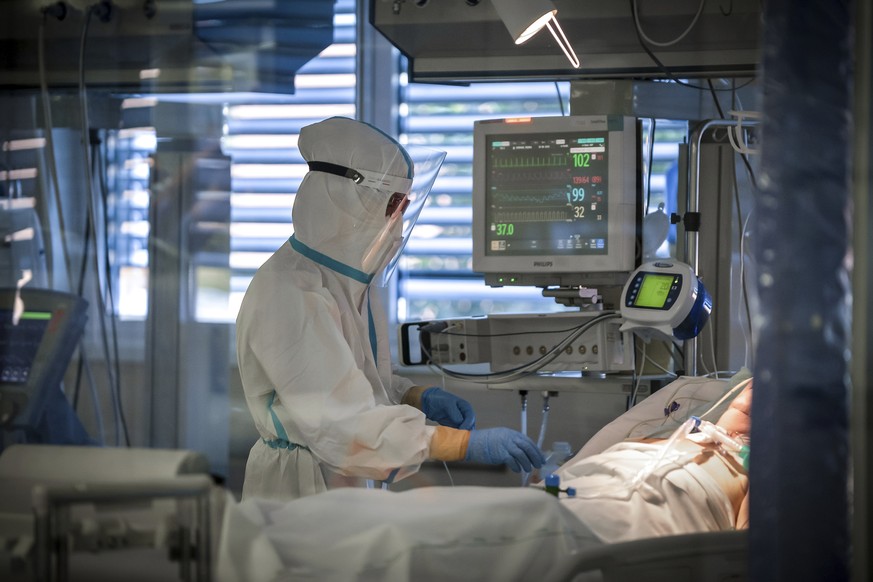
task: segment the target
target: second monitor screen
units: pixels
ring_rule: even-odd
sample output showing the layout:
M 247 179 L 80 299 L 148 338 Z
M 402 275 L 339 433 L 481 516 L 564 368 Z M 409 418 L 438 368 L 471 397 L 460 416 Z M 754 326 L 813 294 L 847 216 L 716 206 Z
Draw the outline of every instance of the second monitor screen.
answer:
M 608 132 L 492 135 L 488 137 L 486 163 L 486 254 L 496 256 L 603 254 L 608 252 Z

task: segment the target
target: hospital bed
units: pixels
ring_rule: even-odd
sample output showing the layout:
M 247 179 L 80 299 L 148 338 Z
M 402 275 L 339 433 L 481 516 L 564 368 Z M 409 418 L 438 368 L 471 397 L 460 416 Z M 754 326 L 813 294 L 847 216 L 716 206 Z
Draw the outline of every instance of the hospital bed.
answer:
M 740 582 L 748 579 L 747 562 L 748 539 L 746 530 L 729 532 L 713 532 L 644 539 L 612 544 L 583 552 L 556 572 L 555 579 L 579 582 Z
M 577 582 L 741 582 L 748 579 L 748 531 L 710 532 L 651 538 L 611 544 L 581 552 L 566 564 L 556 575 L 556 579 Z M 699 377 L 683 377 L 669 384 L 597 432 L 582 448 L 579 454 L 584 456 L 593 455 L 622 440 L 647 437 L 666 437 L 688 418 L 712 408 L 711 415 L 716 419 L 729 405 L 731 399 L 726 399 L 712 409 L 730 390 L 750 377 L 749 370 L 742 370 L 730 379 L 722 380 Z
M 82 580 L 95 581 L 124 579 L 128 582 L 151 580 L 211 580 L 215 542 L 214 526 L 220 519 L 224 495 L 209 476 L 207 460 L 202 454 L 188 451 L 41 445 L 12 445 L 0 457 L 0 579 L 12 582 L 30 580 L 49 581 Z
M 413 581 L 434 579 L 507 582 L 537 579 L 541 582 L 739 582 L 746 579 L 747 538 L 745 531 L 722 531 L 642 539 L 606 544 L 562 501 L 535 488 L 433 487 L 397 492 L 357 489 L 338 489 L 287 503 L 252 498 L 234 506 L 226 513 L 217 570 L 220 582 L 257 582 L 289 577 L 295 580 Z M 731 403 L 730 390 L 744 378 L 740 375 L 728 381 L 686 377 L 669 384 L 595 434 L 573 459 L 596 454 L 626 438 L 668 435 L 692 416 L 710 409 L 709 418 L 717 418 Z
M 533 488 L 421 488 L 399 493 L 375 490 L 337 490 L 285 504 L 257 499 L 239 503 L 209 478 L 205 458 L 193 452 L 16 445 L 0 456 L 0 577 L 5 580 L 184 580 L 255 581 L 281 578 L 298 580 L 325 579 L 325 568 L 333 569 L 334 579 L 417 580 L 425 573 L 453 580 L 524 580 L 594 582 L 692 582 L 738 582 L 746 579 L 747 537 L 743 531 L 700 533 L 604 544 L 582 527 L 557 499 Z M 666 386 L 596 433 L 576 455 L 592 455 L 625 438 L 666 435 L 690 416 L 712 406 L 738 381 L 684 378 Z M 334 523 L 320 517 L 345 507 L 345 518 Z M 299 525 L 312 518 L 309 526 L 284 528 L 283 520 Z M 402 544 L 405 550 L 385 553 L 394 543 Z M 451 568 L 472 562 L 474 570 Z
M 741 530 L 658 537 L 617 543 L 584 551 L 567 563 L 557 575 L 557 579 L 578 582 L 741 582 L 748 579 L 748 531 Z M 593 455 L 621 440 L 656 436 L 664 438 L 691 416 L 700 414 L 720 401 L 730 389 L 751 376 L 748 370 L 743 370 L 727 381 L 701 377 L 683 377 L 669 384 L 597 432 L 580 450 L 581 455 Z M 727 398 L 712 410 L 712 416 L 718 418 L 731 402 Z

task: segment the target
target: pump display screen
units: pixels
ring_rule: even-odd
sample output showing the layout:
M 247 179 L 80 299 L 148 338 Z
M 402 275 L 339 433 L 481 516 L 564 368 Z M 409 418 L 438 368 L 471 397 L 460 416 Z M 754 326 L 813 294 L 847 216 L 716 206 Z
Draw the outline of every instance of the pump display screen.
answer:
M 605 255 L 608 251 L 608 159 L 609 135 L 607 131 L 569 131 L 557 133 L 489 135 L 485 159 L 486 222 L 485 254 L 493 256 L 561 255 Z
M 674 282 L 675 276 L 671 275 L 644 274 L 640 288 L 633 305 L 636 307 L 663 308 L 669 296 L 671 288 Z
M 0 354 L 0 382 L 16 384 L 23 384 L 27 382 L 38 350 L 52 315 L 51 312 L 35 311 L 24 311 L 17 324 L 13 324 L 13 311 L 6 309 L 0 309 Z
M 667 311 L 673 308 L 679 298 L 683 283 L 683 275 L 676 273 L 667 274 L 652 272 L 638 271 L 629 282 L 624 302 L 627 307 L 641 308 Z

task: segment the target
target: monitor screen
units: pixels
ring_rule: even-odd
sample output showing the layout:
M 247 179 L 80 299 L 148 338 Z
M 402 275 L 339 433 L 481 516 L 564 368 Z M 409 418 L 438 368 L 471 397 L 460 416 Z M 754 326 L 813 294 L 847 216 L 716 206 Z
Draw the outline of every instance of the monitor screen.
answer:
M 0 383 L 23 384 L 27 383 L 37 353 L 51 317 L 51 312 L 37 311 L 23 311 L 17 323 L 13 323 L 13 311 L 9 309 L 0 309 L 0 323 L 2 331 L 0 335 Z
M 76 350 L 87 320 L 87 302 L 79 296 L 60 291 L 26 286 L 21 288 L 0 288 L 0 409 L 12 412 L 3 428 L 7 430 L 25 430 L 27 439 L 31 439 L 38 432 L 47 438 L 54 438 L 71 426 L 65 422 L 50 422 L 52 436 L 48 437 L 43 423 L 47 402 L 54 402 L 57 395 L 64 396 L 59 390 L 73 354 Z
M 607 162 L 608 132 L 591 132 L 582 137 L 551 133 L 491 135 L 487 141 L 485 185 L 488 203 L 485 209 L 487 225 L 485 253 L 491 256 L 557 254 L 606 254 L 608 239 L 608 210 L 605 199 L 608 188 L 608 166 Z
M 474 270 L 485 274 L 486 283 L 494 285 L 570 286 L 614 279 L 620 286 L 638 263 L 636 255 L 639 227 L 637 204 L 637 124 L 632 118 L 596 116 L 477 121 L 474 130 L 474 187 L 473 192 Z
M 639 291 L 633 304 L 634 307 L 643 307 L 659 309 L 663 309 L 670 294 L 671 289 L 677 276 L 671 274 L 661 275 L 649 273 L 644 273 Z

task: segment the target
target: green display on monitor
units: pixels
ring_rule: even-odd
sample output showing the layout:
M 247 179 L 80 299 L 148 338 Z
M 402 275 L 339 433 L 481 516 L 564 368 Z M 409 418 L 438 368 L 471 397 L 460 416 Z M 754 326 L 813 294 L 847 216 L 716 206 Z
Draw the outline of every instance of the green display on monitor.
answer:
M 661 275 L 646 273 L 643 278 L 638 295 L 634 304 L 635 307 L 646 307 L 650 308 L 663 309 L 674 280 L 674 275 Z

